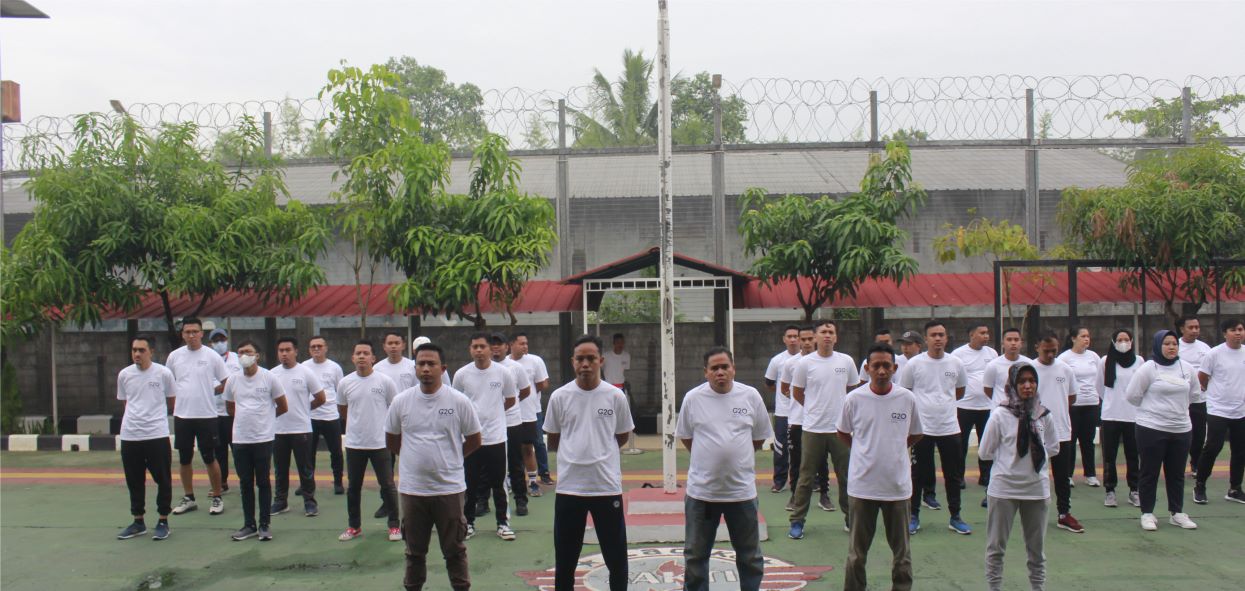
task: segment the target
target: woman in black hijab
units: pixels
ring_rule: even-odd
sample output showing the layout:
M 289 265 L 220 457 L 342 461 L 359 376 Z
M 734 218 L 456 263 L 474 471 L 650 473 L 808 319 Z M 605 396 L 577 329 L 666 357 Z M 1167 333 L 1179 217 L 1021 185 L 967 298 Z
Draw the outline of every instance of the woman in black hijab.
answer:
M 1129 491 L 1127 499 L 1134 506 L 1140 505 L 1137 487 L 1139 463 L 1136 445 L 1135 424 L 1136 408 L 1126 400 L 1125 393 L 1133 375 L 1145 360 L 1137 356 L 1132 332 L 1119 328 L 1112 337 L 1112 343 L 1101 366 L 1099 391 L 1103 392 L 1101 423 L 1100 431 L 1105 493 L 1104 506 L 1118 507 L 1115 491 L 1118 480 L 1116 460 L 1119 447 L 1122 442 L 1126 463 L 1126 481 Z

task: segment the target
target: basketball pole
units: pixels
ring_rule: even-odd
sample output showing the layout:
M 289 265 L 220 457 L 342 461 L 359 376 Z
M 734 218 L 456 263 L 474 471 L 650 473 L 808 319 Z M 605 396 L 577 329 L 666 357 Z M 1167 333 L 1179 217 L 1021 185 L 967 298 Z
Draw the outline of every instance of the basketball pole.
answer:
M 660 262 L 659 266 L 661 326 L 661 406 L 663 487 L 666 494 L 677 494 L 675 435 L 676 419 L 675 404 L 675 338 L 674 329 L 673 260 L 674 247 L 673 234 L 671 175 L 672 155 L 671 126 L 672 128 L 669 50 L 669 24 L 666 0 L 659 0 L 658 39 L 658 133 L 660 228 Z

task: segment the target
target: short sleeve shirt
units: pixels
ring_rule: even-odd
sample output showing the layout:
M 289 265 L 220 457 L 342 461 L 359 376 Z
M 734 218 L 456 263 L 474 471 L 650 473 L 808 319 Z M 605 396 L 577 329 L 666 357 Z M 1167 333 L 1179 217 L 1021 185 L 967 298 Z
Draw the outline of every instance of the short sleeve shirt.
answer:
M 860 384 L 855 361 L 848 355 L 835 351 L 829 356 L 823 357 L 819 352 L 815 351 L 800 359 L 794 369 L 791 385 L 793 389 L 798 387 L 804 389 L 804 409 L 803 428 L 805 432 L 820 433 L 836 433 L 836 424 L 841 412 L 843 401 L 848 391 Z
M 122 441 L 139 441 L 169 437 L 166 399 L 175 396 L 175 382 L 172 372 L 163 365 L 154 362 L 144 371 L 137 364 L 133 364 L 120 371 L 117 378 L 117 399 L 126 402 L 119 436 Z
M 967 377 L 967 382 L 964 397 L 956 403 L 957 408 L 969 410 L 988 410 L 992 408 L 992 402 L 984 393 L 984 385 L 983 380 L 985 369 L 990 362 L 999 356 L 995 350 L 988 346 L 984 346 L 977 350 L 966 344 L 952 351 L 952 355 L 956 356 L 962 361 Z
M 995 406 L 1005 403 L 1007 399 L 1005 390 L 1010 369 L 1014 365 L 1025 363 L 1033 364 L 1032 360 L 1023 355 L 1019 355 L 1016 361 L 1010 361 L 1004 356 L 997 357 L 987 364 L 982 377 L 983 387 L 992 387 L 992 402 Z
M 311 433 L 311 406 L 315 394 L 321 392 L 323 388 L 315 374 L 305 366 L 297 364 L 290 369 L 280 365 L 269 371 L 281 381 L 287 397 L 287 412 L 277 418 L 276 433 L 281 434 Z
M 524 388 L 534 388 L 530 377 L 523 366 L 509 357 L 503 357 L 501 361 L 493 361 L 499 363 L 510 370 L 515 384 L 516 394 Z M 506 410 L 506 427 L 515 427 L 528 420 L 523 417 L 523 400 L 517 400 L 515 404 Z M 531 423 L 535 421 L 534 412 L 530 419 Z
M 762 441 L 774 435 L 763 400 L 755 388 L 735 382 L 728 393 L 722 394 L 715 391 L 706 383 L 688 392 L 679 411 L 676 432 L 676 438 L 692 440 L 686 493 L 688 497 L 707 502 L 738 502 L 756 498 L 755 452 L 752 441 Z
M 625 372 L 630 369 L 631 357 L 629 351 L 624 350 L 622 353 L 614 353 L 612 349 L 607 351 L 603 355 L 603 366 L 602 371 L 603 379 L 612 384 L 617 385 L 625 383 Z
M 396 385 L 387 375 L 374 371 L 364 378 L 355 371 L 342 379 L 338 386 L 338 404 L 347 407 L 347 419 L 344 446 L 351 449 L 372 450 L 385 448 L 384 426 L 390 404 L 399 392 Z
M 218 416 L 216 411 L 215 388 L 221 381 L 225 381 L 230 375 L 224 364 L 222 357 L 209 347 L 202 346 L 196 350 L 191 351 L 187 345 L 173 351 L 168 357 L 165 365 L 172 371 L 176 381 L 176 398 L 174 416 L 181 418 L 214 418 Z
M 517 398 L 518 392 L 511 369 L 499 363 L 491 361 L 486 368 L 480 369 L 473 363 L 467 365 L 454 372 L 453 387 L 467 396 L 475 406 L 482 428 L 483 445 L 494 445 L 507 441 L 505 398 Z
M 546 382 L 549 378 L 546 365 L 542 358 L 536 355 L 529 353 L 515 361 L 523 367 L 532 385 L 532 390 L 529 396 L 520 402 L 521 410 L 521 417 L 523 422 L 535 422 L 537 414 L 542 410 L 541 393 L 537 385 L 542 382 Z
M 437 496 L 461 493 L 466 490 L 462 449 L 464 438 L 480 432 L 480 425 L 473 406 L 466 396 L 444 383 L 433 395 L 425 394 L 418 386 L 400 393 L 389 407 L 385 429 L 387 433 L 401 435 L 401 451 L 399 455 L 399 480 L 398 489 L 401 494 L 420 496 Z
M 386 357 L 374 364 L 373 369 L 389 377 L 395 384 L 399 391 L 403 391 L 417 385 L 415 362 L 411 358 L 402 357 L 399 362 L 393 363 Z
M 1213 348 L 1202 360 L 1199 371 L 1206 374 L 1210 377 L 1205 395 L 1208 414 L 1229 419 L 1239 419 L 1245 417 L 1245 346 L 1235 349 L 1230 348 L 1225 342 Z
M 782 396 L 781 392 L 781 388 L 784 383 L 788 385 L 788 395 L 785 397 L 788 402 L 788 426 L 798 426 L 802 428 L 804 419 L 804 406 L 795 400 L 790 388 L 794 374 L 795 369 L 800 359 L 807 356 L 801 353 L 798 353 L 784 362 L 780 370 L 780 378 L 776 386 L 776 391 L 778 396 Z
M 764 377 L 767 381 L 771 381 L 775 383 L 774 403 L 774 415 L 780 417 L 788 417 L 791 402 L 790 398 L 782 395 L 779 388 L 780 384 L 782 367 L 789 359 L 799 356 L 799 352 L 793 354 L 783 350 L 771 358 L 767 366 Z
M 1045 407 L 1051 411 L 1051 419 L 1060 442 L 1070 441 L 1072 437 L 1068 397 L 1076 395 L 1076 379 L 1071 367 L 1056 358 L 1051 365 L 1045 365 L 1040 362 L 1031 363 L 1037 372 L 1039 402 Z
M 275 439 L 276 413 L 275 401 L 285 395 L 281 382 L 268 370 L 260 367 L 253 376 L 242 374 L 227 381 L 223 395 L 227 401 L 232 401 L 235 405 L 234 421 L 232 436 L 234 444 L 245 444 L 271 442 Z
M 1072 368 L 1076 381 L 1075 387 L 1077 396 L 1074 406 L 1092 406 L 1100 403 L 1100 397 L 1097 388 L 1097 381 L 1101 363 L 1101 357 L 1091 350 L 1087 350 L 1077 354 L 1070 349 L 1060 354 L 1057 359 L 1067 364 Z
M 860 386 L 847 395 L 838 423 L 840 432 L 851 435 L 852 441 L 849 463 L 848 494 L 853 497 L 882 501 L 896 501 L 912 498 L 911 463 L 907 443 L 908 436 L 922 434 L 922 425 L 915 396 L 908 389 L 892 384 L 890 392 L 884 395 L 874 394 L 868 385 Z
M 242 370 L 238 355 L 233 352 L 227 352 L 222 358 L 230 377 L 241 374 Z M 221 394 L 215 396 L 217 416 L 229 416 L 227 410 L 222 390 Z
M 339 413 L 337 407 L 337 385 L 344 376 L 341 366 L 328 358 L 322 363 L 316 363 L 314 359 L 308 359 L 300 364 L 308 369 L 318 378 L 325 393 L 325 403 L 311 411 L 311 420 L 339 420 Z
M 575 382 L 571 382 L 555 391 L 550 397 L 543 427 L 545 432 L 560 434 L 559 448 L 557 453 L 558 493 L 577 496 L 610 496 L 622 494 L 622 481 L 619 449 L 615 435 L 632 432 L 634 425 L 626 397 L 620 389 L 603 381 L 593 390 L 584 390 Z
M 899 384 L 903 387 L 912 391 L 917 399 L 923 433 L 928 436 L 943 436 L 960 434 L 955 402 L 955 390 L 960 387 L 966 387 L 967 377 L 962 361 L 956 356 L 944 353 L 940 358 L 934 359 L 927 353 L 923 353 L 910 359 L 903 370 Z

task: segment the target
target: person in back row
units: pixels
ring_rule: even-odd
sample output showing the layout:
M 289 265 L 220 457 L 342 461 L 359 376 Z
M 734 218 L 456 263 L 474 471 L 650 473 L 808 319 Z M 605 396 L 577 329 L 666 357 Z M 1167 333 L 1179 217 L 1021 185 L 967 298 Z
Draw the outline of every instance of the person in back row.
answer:
M 397 393 L 416 386 L 415 368 L 413 360 L 405 356 L 406 350 L 406 338 L 404 334 L 395 330 L 386 331 L 382 344 L 384 359 L 377 358 L 372 369 L 389 378 L 394 382 Z M 373 515 L 375 519 L 387 518 L 386 500 L 382 491 L 382 504 Z M 391 457 L 390 473 L 396 468 L 396 459 Z
M 482 447 L 465 460 L 467 523 L 466 539 L 475 536 L 476 505 L 479 499 L 491 493 L 495 506 L 498 538 L 511 542 L 517 537 L 509 524 L 508 502 L 505 487 L 507 468 L 506 444 L 507 440 L 506 411 L 518 403 L 518 390 L 513 372 L 508 368 L 492 360 L 488 333 L 478 332 L 471 335 L 469 349 L 473 361 L 453 373 L 453 387 L 467 396 L 474 405 L 482 427 Z
M 816 348 L 816 335 L 814 327 L 800 327 L 798 334 L 800 349 L 797 355 L 785 361 L 779 371 L 778 390 L 779 394 L 788 400 L 788 418 L 787 447 L 790 453 L 789 474 L 791 494 L 785 507 L 786 511 L 790 512 L 794 510 L 795 498 L 801 473 L 803 426 L 803 405 L 792 401 L 791 382 L 799 359 L 813 352 Z M 816 478 L 815 484 L 819 497 L 818 505 L 824 511 L 834 511 L 834 506 L 828 495 L 829 477 L 829 467 L 827 458 L 823 457 L 819 460 L 816 473 L 804 477 Z
M 1070 411 L 1070 419 L 1074 441 L 1079 444 L 1082 460 L 1082 469 L 1086 484 L 1091 487 L 1097 487 L 1101 484 L 1096 475 L 1095 438 L 1100 421 L 1101 393 L 1097 388 L 1097 377 L 1100 372 L 1101 359 L 1094 351 L 1090 350 L 1091 338 L 1089 330 L 1084 327 L 1074 327 L 1069 333 L 1067 349 L 1057 358 L 1072 367 L 1076 380 L 1077 399 Z M 1076 445 L 1071 449 L 1073 469 L 1075 467 Z
M 156 504 L 159 518 L 153 537 L 154 541 L 166 539 L 170 533 L 168 518 L 171 511 L 171 452 L 167 417 L 173 410 L 175 403 L 175 382 L 172 372 L 162 365 L 153 362 L 153 340 L 147 336 L 138 336 L 130 342 L 132 364 L 119 372 L 117 379 L 117 399 L 122 401 L 124 407 L 120 433 L 120 454 L 130 501 L 130 512 L 134 521 L 117 535 L 117 539 L 128 539 L 145 534 L 146 473 L 150 472 L 153 481 L 157 486 Z
M 187 317 L 182 320 L 181 336 L 186 344 L 169 354 L 165 364 L 173 373 L 176 380 L 176 400 L 174 412 L 175 446 L 179 453 L 180 477 L 184 492 L 183 498 L 173 509 L 173 514 L 181 514 L 197 509 L 193 483 L 194 479 L 193 460 L 196 443 L 207 470 L 211 487 L 209 515 L 217 515 L 223 512 L 220 465 L 214 454 L 218 448 L 218 420 L 215 397 L 223 391 L 225 382 L 230 375 L 220 355 L 202 344 L 203 332 L 202 321 L 194 317 Z
M 270 371 L 280 380 L 287 397 L 288 411 L 277 420 L 273 457 L 276 479 L 272 514 L 280 514 L 288 511 L 289 474 L 290 458 L 293 454 L 299 481 L 299 489 L 304 502 L 304 516 L 311 517 L 318 515 L 318 504 L 315 498 L 315 483 L 311 456 L 315 453 L 311 446 L 312 421 L 311 413 L 326 402 L 324 390 L 315 374 L 297 361 L 298 349 L 297 340 L 291 337 L 281 337 L 277 342 L 278 365 Z
M 990 330 L 987 325 L 979 323 L 969 328 L 969 342 L 950 352 L 962 361 L 967 377 L 967 383 L 964 397 L 956 402 L 957 419 L 961 433 L 961 450 L 963 458 L 960 464 L 966 466 L 971 431 L 976 428 L 978 441 L 981 439 L 986 422 L 990 415 L 993 404 L 991 398 L 985 394 L 983 379 L 985 370 L 989 363 L 998 357 L 998 353 L 988 345 L 990 341 Z M 977 481 L 979 486 L 987 486 L 990 470 L 988 461 L 978 458 L 979 476 Z M 965 480 L 961 479 L 961 489 L 965 488 Z
M 1045 333 L 1037 344 L 1037 360 L 1033 365 L 1038 375 L 1038 385 L 1039 403 L 1050 411 L 1053 424 L 1060 443 L 1060 452 L 1051 459 L 1051 470 L 1054 483 L 1058 514 L 1057 527 L 1075 533 L 1084 533 L 1084 527 L 1070 512 L 1071 474 L 1073 470 L 1072 432 L 1069 411 L 1077 397 L 1076 380 L 1071 367 L 1056 358 L 1059 346 L 1059 338 L 1053 333 Z
M 1202 359 L 1198 377 L 1206 398 L 1207 408 L 1207 439 L 1199 460 L 1194 490 L 1194 502 L 1201 504 L 1208 503 L 1206 485 L 1226 438 L 1230 445 L 1229 487 L 1224 499 L 1232 502 L 1245 503 L 1245 494 L 1242 490 L 1242 480 L 1245 475 L 1245 346 L 1245 324 L 1239 319 L 1228 319 L 1221 324 L 1224 342 L 1214 348 Z
M 287 400 L 280 380 L 259 364 L 261 351 L 257 344 L 249 340 L 241 342 L 237 349 L 243 373 L 226 383 L 224 394 L 228 411 L 234 418 L 233 445 L 234 465 L 239 477 L 244 523 L 231 537 L 235 541 L 241 541 L 257 535 L 260 542 L 272 540 L 270 521 L 271 485 L 270 470 L 277 419 L 288 411 Z M 258 521 L 256 521 L 256 489 L 258 489 Z
M 522 408 L 526 400 L 530 397 L 533 385 L 529 375 L 524 367 L 509 357 L 509 340 L 503 333 L 495 332 L 488 337 L 493 362 L 504 367 L 510 371 L 515 385 L 518 390 L 517 402 L 506 409 L 506 451 L 508 483 L 515 501 L 516 515 L 525 517 L 528 513 L 528 488 L 525 479 L 525 468 L 522 450 L 522 441 L 524 441 Z
M 539 465 L 538 458 L 539 452 L 543 447 L 543 442 L 539 428 L 539 417 L 543 414 L 541 400 L 543 391 L 548 388 L 549 377 L 546 365 L 542 358 L 529 352 L 529 340 L 526 333 L 520 332 L 510 336 L 510 360 L 519 364 L 524 370 L 532 386 L 531 394 L 520 402 L 521 425 L 519 440 L 525 470 L 527 477 L 528 497 L 538 497 L 543 494 L 538 481 Z
M 216 399 L 218 445 L 214 454 L 219 466 L 221 477 L 221 489 L 222 493 L 229 491 L 229 460 L 231 453 L 233 419 L 228 413 L 223 396 L 217 394 Z M 229 335 L 225 329 L 215 328 L 209 334 L 209 340 L 211 348 L 220 355 L 231 377 L 242 373 L 242 369 L 238 362 L 238 355 L 230 350 Z
M 344 465 L 341 438 L 341 425 L 337 402 L 337 387 L 344 374 L 340 365 L 328 358 L 329 347 L 326 338 L 316 335 L 311 338 L 308 345 L 312 357 L 301 363 L 318 377 L 325 394 L 325 403 L 311 411 L 312 425 L 310 467 L 314 474 L 320 438 L 324 439 L 329 452 L 334 494 L 341 495 L 345 493 L 344 482 Z
M 781 492 L 786 486 L 790 474 L 789 457 L 789 450 L 786 439 L 790 402 L 789 396 L 784 395 L 777 389 L 783 363 L 799 355 L 800 348 L 799 335 L 799 327 L 795 325 L 788 325 L 783 330 L 782 339 L 786 349 L 774 355 L 768 363 L 763 377 L 768 391 L 774 397 L 774 431 L 776 435 L 772 448 L 773 472 L 771 493 Z
M 338 412 L 345 420 L 345 453 L 347 481 L 348 528 L 337 538 L 341 541 L 349 541 L 361 536 L 361 492 L 366 469 L 370 462 L 381 491 L 383 516 L 387 517 L 389 541 L 401 541 L 402 535 L 399 526 L 399 512 L 392 471 L 391 454 L 388 450 L 384 435 L 384 426 L 389 408 L 398 393 L 397 385 L 388 376 L 374 369 L 375 357 L 373 343 L 364 339 L 355 344 L 352 354 L 355 371 L 341 380 L 338 387 Z
M 1176 322 L 1176 329 L 1181 337 L 1179 341 L 1179 357 L 1194 367 L 1195 372 L 1199 372 L 1202 360 L 1211 350 L 1210 346 L 1200 340 L 1200 322 L 1197 316 L 1185 315 Z M 1206 440 L 1207 408 L 1204 391 L 1200 388 L 1194 393 L 1193 400 L 1189 408 L 1189 414 L 1192 425 L 1192 440 L 1190 448 L 1190 467 L 1192 477 L 1196 476 L 1197 464 Z
M 889 329 L 882 328 L 875 331 L 873 344 L 885 344 L 893 347 L 893 340 Z M 867 384 L 870 378 L 867 372 L 868 359 L 866 354 L 866 358 L 862 359 L 858 372 L 860 378 L 863 384 Z
M 1117 453 L 1122 442 L 1126 463 L 1126 481 L 1129 491 L 1127 500 L 1135 506 L 1140 506 L 1140 498 L 1137 491 L 1139 470 L 1135 424 L 1136 418 L 1136 409 L 1126 398 L 1125 394 L 1134 375 L 1145 361 L 1136 354 L 1131 332 L 1120 328 L 1113 336 L 1113 344 L 1103 362 L 1099 390 L 1103 392 L 1102 418 L 1100 431 L 1105 493 L 1104 507 L 1118 507 L 1115 490 L 1118 483 L 1116 463 Z

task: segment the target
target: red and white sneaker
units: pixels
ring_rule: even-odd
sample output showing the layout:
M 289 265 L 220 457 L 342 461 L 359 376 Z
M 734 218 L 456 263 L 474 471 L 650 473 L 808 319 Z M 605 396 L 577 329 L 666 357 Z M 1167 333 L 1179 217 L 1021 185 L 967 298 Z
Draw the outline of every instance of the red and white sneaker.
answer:
M 350 541 L 363 535 L 361 530 L 356 528 L 350 528 L 348 527 L 343 533 L 339 535 L 338 539 L 343 542 Z
M 397 541 L 401 541 L 403 538 L 400 528 L 393 527 L 395 528 L 389 528 L 388 533 L 388 540 L 396 542 Z

